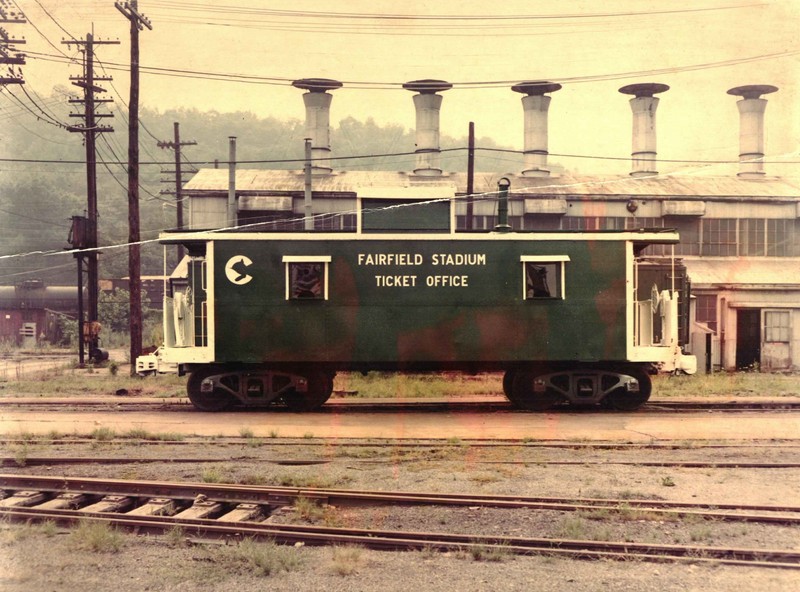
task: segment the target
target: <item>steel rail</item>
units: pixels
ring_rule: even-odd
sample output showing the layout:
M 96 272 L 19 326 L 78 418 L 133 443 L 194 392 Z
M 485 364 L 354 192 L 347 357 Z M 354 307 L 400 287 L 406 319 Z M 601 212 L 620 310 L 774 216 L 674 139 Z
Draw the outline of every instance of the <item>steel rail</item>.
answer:
M 513 411 L 520 413 L 535 413 L 515 408 L 503 398 L 497 397 L 482 401 L 432 400 L 397 401 L 389 399 L 383 401 L 373 400 L 360 401 L 339 399 L 330 402 L 312 413 L 333 413 L 343 411 L 355 411 L 377 413 L 403 411 L 418 411 L 422 412 L 446 410 L 450 411 L 459 410 Z M 112 408 L 119 411 L 152 408 L 174 411 L 176 406 L 183 411 L 194 411 L 186 398 L 138 401 L 134 398 L 126 399 L 122 396 L 120 400 L 76 399 L 53 401 L 46 399 L 24 399 L 6 398 L 0 399 L 0 406 L 41 407 L 57 409 L 65 407 Z M 733 412 L 744 411 L 792 411 L 800 409 L 800 401 L 767 400 L 763 401 L 718 401 L 714 402 L 651 400 L 635 413 L 649 412 L 690 411 L 700 410 Z M 608 412 L 608 410 L 591 406 L 584 408 L 564 405 L 552 408 L 546 413 L 573 412 L 579 413 Z M 279 406 L 234 408 L 233 412 L 262 411 L 268 408 L 270 412 L 295 413 L 289 409 Z
M 299 498 L 308 498 L 336 505 L 380 505 L 385 504 L 470 506 L 561 511 L 595 511 L 603 509 L 618 511 L 641 510 L 680 517 L 693 516 L 724 521 L 760 522 L 778 524 L 800 524 L 800 506 L 725 504 L 591 498 L 565 498 L 419 492 L 389 492 L 245 485 L 113 480 L 60 476 L 0 475 L 0 489 L 46 491 L 55 493 L 78 492 L 96 495 L 115 495 L 135 497 L 165 497 L 192 501 L 200 494 L 210 500 L 231 503 L 258 503 L 268 505 L 289 505 Z
M 675 545 L 657 545 L 643 543 L 512 537 L 423 532 L 392 531 L 294 525 L 265 524 L 256 522 L 225 524 L 206 519 L 183 520 L 162 516 L 129 516 L 105 513 L 86 513 L 70 510 L 39 510 L 27 508 L 0 508 L 0 515 L 12 521 L 50 520 L 63 524 L 73 524 L 81 521 L 98 522 L 140 533 L 162 534 L 177 527 L 198 537 L 241 540 L 245 538 L 268 539 L 277 543 L 318 545 L 333 544 L 358 545 L 380 550 L 408 550 L 431 549 L 435 550 L 500 548 L 505 552 L 522 555 L 544 554 L 566 556 L 584 559 L 615 559 L 622 560 L 710 562 L 729 565 L 796 569 L 800 568 L 800 553 L 781 549 L 730 548 Z
M 455 450 L 466 447 L 485 448 L 537 448 L 605 450 L 689 450 L 742 448 L 764 450 L 784 449 L 789 450 L 800 448 L 800 443 L 769 443 L 759 444 L 749 440 L 744 443 L 731 443 L 721 444 L 693 441 L 687 445 L 668 441 L 641 443 L 615 442 L 574 442 L 520 439 L 492 440 L 476 438 L 463 438 L 454 443 L 445 438 L 436 439 L 428 438 L 401 438 L 390 440 L 367 438 L 350 438 L 346 441 L 338 441 L 334 444 L 323 438 L 299 438 L 247 437 L 231 436 L 229 437 L 214 437 L 214 443 L 248 443 L 254 440 L 262 440 L 271 447 L 299 446 L 308 447 L 345 448 L 349 447 L 368 448 L 419 448 L 423 446 L 431 446 Z M 134 443 L 138 446 L 153 445 L 174 445 L 179 446 L 194 445 L 207 441 L 208 437 L 190 436 L 180 440 L 169 440 L 144 438 L 134 437 L 119 437 L 101 441 L 106 444 L 117 444 Z M 42 434 L 42 439 L 51 443 L 74 445 L 97 443 L 97 439 L 90 436 L 63 438 Z M 0 435 L 0 444 L 29 444 L 32 438 L 10 438 Z
M 238 461 L 243 462 L 251 461 L 288 466 L 328 464 L 334 461 L 327 459 L 302 458 L 286 459 L 265 459 L 249 456 L 214 458 L 173 458 L 137 457 L 49 457 L 27 456 L 22 461 L 14 457 L 0 457 L 0 467 L 45 466 L 95 464 L 110 464 L 181 463 L 205 463 Z M 540 465 L 573 466 L 591 465 L 604 466 L 628 466 L 690 468 L 736 468 L 783 469 L 800 468 L 800 462 L 707 461 L 640 461 L 611 460 L 595 461 L 567 460 L 471 460 L 470 464 L 505 465 Z M 369 464 L 397 464 L 409 462 L 418 462 L 418 458 L 394 458 L 372 459 L 344 458 L 348 463 Z M 453 459 L 438 459 L 442 462 L 452 462 Z

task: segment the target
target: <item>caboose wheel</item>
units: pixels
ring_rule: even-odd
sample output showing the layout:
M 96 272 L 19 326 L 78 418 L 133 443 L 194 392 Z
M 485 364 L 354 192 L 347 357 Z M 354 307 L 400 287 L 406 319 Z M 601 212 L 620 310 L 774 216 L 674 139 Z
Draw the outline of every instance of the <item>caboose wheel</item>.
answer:
M 220 372 L 210 368 L 202 368 L 191 373 L 187 382 L 187 394 L 192 404 L 199 410 L 213 412 L 224 410 L 232 406 L 235 400 L 231 394 L 219 388 L 215 388 L 209 392 L 202 392 L 202 381 L 208 377 Z
M 517 406 L 534 411 L 545 411 L 564 399 L 561 394 L 541 378 L 549 372 L 543 367 L 530 370 L 522 370 L 514 373 L 510 398 Z
M 322 406 L 331 396 L 333 389 L 333 378 L 331 374 L 321 371 L 312 371 L 305 374 L 307 382 L 307 391 L 303 393 L 293 391 L 283 396 L 284 403 L 293 411 L 308 411 L 316 409 Z
M 608 394 L 604 401 L 608 403 L 612 408 L 623 411 L 631 411 L 637 409 L 647 402 L 650 396 L 652 388 L 652 383 L 649 375 L 645 370 L 637 367 L 625 367 L 615 370 L 620 374 L 634 378 L 638 383 L 638 391 L 630 390 L 625 386 L 620 387 Z

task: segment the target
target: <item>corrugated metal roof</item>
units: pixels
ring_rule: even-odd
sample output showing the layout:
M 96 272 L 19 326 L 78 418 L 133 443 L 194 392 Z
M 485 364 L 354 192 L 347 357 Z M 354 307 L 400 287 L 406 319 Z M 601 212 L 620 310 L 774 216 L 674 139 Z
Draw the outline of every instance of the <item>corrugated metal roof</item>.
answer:
M 430 187 L 452 186 L 456 184 L 450 175 L 435 178 L 425 177 L 417 177 L 400 172 L 372 171 L 344 171 L 322 176 L 314 176 L 312 183 L 314 191 L 354 193 L 360 187 Z M 236 170 L 236 192 L 250 192 L 261 193 L 299 191 L 304 191 L 304 171 L 274 170 Z M 201 169 L 184 187 L 184 191 L 193 192 L 211 191 L 216 192 L 228 190 L 228 171 L 224 169 Z
M 491 173 L 478 173 L 475 177 L 475 192 L 496 191 L 497 181 L 502 175 L 511 178 L 511 193 L 533 193 L 538 195 L 616 196 L 689 197 L 800 198 L 800 178 L 788 177 L 767 177 L 755 180 L 743 179 L 733 176 L 715 176 L 663 175 L 652 177 L 563 175 L 556 177 L 535 178 Z M 428 187 L 455 186 L 460 194 L 466 192 L 466 173 L 447 173 L 439 177 L 419 177 L 409 173 L 388 171 L 338 171 L 329 175 L 313 177 L 314 191 L 352 193 L 363 187 Z M 236 174 L 236 193 L 248 192 L 265 194 L 304 191 L 304 171 L 237 169 Z M 228 169 L 201 169 L 183 188 L 189 193 L 226 192 L 228 188 Z
M 705 285 L 719 286 L 724 285 L 788 285 L 793 284 L 800 288 L 800 260 L 795 259 L 769 260 L 754 258 L 722 259 L 703 259 L 684 260 L 690 278 L 694 286 Z

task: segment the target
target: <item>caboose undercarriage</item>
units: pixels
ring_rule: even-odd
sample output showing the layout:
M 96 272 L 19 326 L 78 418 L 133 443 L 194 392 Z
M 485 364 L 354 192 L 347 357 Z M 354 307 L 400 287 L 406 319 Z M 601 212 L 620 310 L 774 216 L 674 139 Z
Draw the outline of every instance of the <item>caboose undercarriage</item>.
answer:
M 510 402 L 518 408 L 536 411 L 543 411 L 564 403 L 581 406 L 601 405 L 620 410 L 635 410 L 649 399 L 651 391 L 649 364 L 550 364 L 523 365 L 505 370 L 503 376 L 503 392 Z M 205 365 L 192 368 L 187 385 L 188 396 L 195 407 L 204 411 L 220 411 L 235 406 L 263 407 L 273 404 L 283 404 L 293 410 L 302 411 L 317 409 L 329 399 L 333 391 L 333 381 L 336 371 L 331 368 L 272 368 L 255 365 Z M 469 372 L 474 373 L 476 368 L 470 365 Z

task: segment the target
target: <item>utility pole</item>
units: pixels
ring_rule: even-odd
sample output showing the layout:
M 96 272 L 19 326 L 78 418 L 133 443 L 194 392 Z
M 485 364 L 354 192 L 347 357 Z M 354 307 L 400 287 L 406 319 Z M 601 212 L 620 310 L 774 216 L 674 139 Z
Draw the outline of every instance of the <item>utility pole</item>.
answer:
M 84 99 L 70 99 L 70 103 L 84 103 L 84 113 L 70 113 L 70 117 L 84 118 L 83 125 L 67 127 L 68 131 L 83 134 L 86 154 L 87 202 L 87 222 L 85 248 L 92 249 L 85 254 L 87 275 L 87 299 L 88 327 L 97 328 L 99 291 L 97 223 L 98 219 L 96 159 L 96 134 L 106 132 L 113 132 L 113 128 L 96 124 L 98 119 L 113 117 L 111 113 L 98 113 L 95 108 L 97 103 L 109 103 L 112 99 L 97 99 L 94 94 L 106 91 L 95 82 L 112 80 L 110 77 L 98 77 L 94 75 L 94 46 L 101 44 L 119 44 L 119 41 L 94 39 L 93 33 L 87 33 L 86 40 L 66 40 L 63 44 L 82 46 L 84 53 L 84 71 L 82 76 L 70 76 L 72 84 L 84 90 Z M 100 359 L 100 355 L 97 331 L 91 331 L 86 335 L 79 333 L 79 340 L 87 340 L 90 358 Z
M 175 194 L 177 209 L 177 229 L 180 230 L 184 228 L 183 213 L 183 203 L 182 186 L 184 181 L 182 177 L 183 173 L 181 159 L 181 146 L 197 145 L 197 141 L 181 141 L 179 123 L 174 121 L 174 141 L 160 141 L 156 143 L 158 147 L 164 149 L 173 149 L 175 156 L 175 171 L 167 171 L 161 170 L 162 174 L 169 174 L 174 173 L 174 179 L 175 187 L 174 191 L 165 189 L 159 192 L 166 195 Z M 183 245 L 178 245 L 178 263 L 184 258 L 184 249 Z M 185 172 L 193 174 L 199 172 L 193 168 Z M 169 179 L 162 182 L 171 182 Z
M 304 146 L 305 150 L 304 175 L 304 230 L 309 231 L 314 229 L 312 195 L 312 181 L 311 158 L 312 153 L 311 138 L 305 138 L 305 142 Z
M 236 136 L 229 136 L 229 143 L 228 178 L 229 176 L 227 203 L 227 217 L 226 226 L 230 227 L 234 227 L 238 225 L 238 206 L 236 198 Z
M 129 231 L 129 277 L 130 309 L 130 349 L 131 375 L 135 374 L 136 360 L 142 353 L 141 267 L 140 254 L 139 197 L 138 185 L 139 181 L 139 145 L 138 135 L 139 119 L 138 115 L 139 103 L 139 31 L 145 26 L 152 31 L 152 26 L 149 20 L 138 12 L 138 0 L 128 2 L 115 2 L 115 6 L 130 22 L 131 48 L 129 118 L 128 177 Z
M 474 188 L 474 169 L 475 141 L 474 122 L 469 122 L 468 135 L 468 159 L 467 180 L 466 225 L 466 230 L 471 231 L 474 226 L 474 202 L 473 198 Z
M 0 26 L 0 64 L 9 66 L 7 75 L 0 74 L 0 88 L 7 84 L 24 84 L 21 69 L 17 69 L 16 74 L 12 66 L 15 65 L 20 66 L 25 65 L 25 55 L 22 53 L 17 53 L 13 46 L 26 43 L 25 38 L 17 38 L 13 36 Z M 0 0 L 0 24 L 26 24 L 27 21 L 23 13 L 11 9 L 11 4 L 6 0 Z

